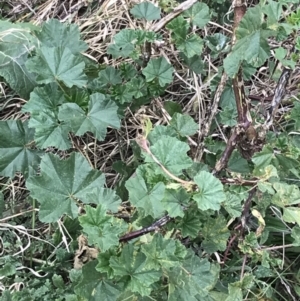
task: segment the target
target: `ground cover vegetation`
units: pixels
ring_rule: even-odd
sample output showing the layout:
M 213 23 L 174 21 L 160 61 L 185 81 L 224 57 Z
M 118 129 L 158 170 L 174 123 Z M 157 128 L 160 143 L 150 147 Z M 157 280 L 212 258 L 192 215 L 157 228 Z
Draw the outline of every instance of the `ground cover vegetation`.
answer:
M 0 107 L 0 291 L 2 300 L 108 300 L 181 300 L 185 301 L 300 300 L 300 190 L 300 113 L 299 90 L 300 11 L 298 0 L 224 1 L 169 0 L 151 1 L 79 1 L 16 1 L 0 1 L 0 74 L 1 80 Z

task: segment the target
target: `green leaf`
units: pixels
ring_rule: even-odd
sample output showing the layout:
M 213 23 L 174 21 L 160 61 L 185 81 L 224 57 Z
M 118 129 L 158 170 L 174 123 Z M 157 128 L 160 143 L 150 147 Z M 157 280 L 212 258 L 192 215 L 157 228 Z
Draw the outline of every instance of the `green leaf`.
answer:
M 149 133 L 148 138 L 149 141 L 152 145 L 159 141 L 163 136 L 177 137 L 177 134 L 175 129 L 173 128 L 175 127 L 168 126 L 156 125 L 153 130 Z
M 110 85 L 114 85 L 122 83 L 122 80 L 120 75 L 120 71 L 111 66 L 108 66 L 106 69 L 99 72 L 99 76 L 97 80 L 104 86 Z
M 189 136 L 194 135 L 197 131 L 199 127 L 197 123 L 193 120 L 193 118 L 188 115 L 184 115 L 176 113 L 175 113 L 172 118 L 170 122 L 170 125 L 182 136 Z
M 196 55 L 200 55 L 202 53 L 203 45 L 203 41 L 200 37 L 195 34 L 193 34 L 191 35 L 183 41 L 177 42 L 176 44 L 178 49 L 183 52 L 183 54 L 187 56 L 187 58 L 191 58 Z
M 167 84 L 171 83 L 173 79 L 172 72 L 173 74 L 174 69 L 171 64 L 170 65 L 164 57 L 160 57 L 160 58 L 150 60 L 145 68 L 144 68 L 142 72 L 145 77 L 147 82 L 150 82 L 154 80 L 158 80 L 160 86 L 163 87 Z
M 299 227 L 300 225 L 300 208 L 292 207 L 285 207 L 283 211 L 283 220 L 289 223 L 297 223 Z
M 60 107 L 58 116 L 59 120 L 65 122 L 65 124 L 69 129 L 69 131 L 73 131 L 75 135 L 81 136 L 89 131 L 93 133 L 98 140 L 103 141 L 106 136 L 108 126 L 115 128 L 120 128 L 120 121 L 117 112 L 118 108 L 116 104 L 110 99 L 106 99 L 105 95 L 99 93 L 95 93 L 90 96 L 89 108 L 86 114 L 77 104 L 73 103 L 65 103 Z
M 27 23 L 18 24 L 14 24 L 7 21 L 0 20 L 0 33 L 1 37 L 0 46 L 0 76 L 2 76 L 10 86 L 14 90 L 22 97 L 27 98 L 36 85 L 35 76 L 31 73 L 28 70 L 25 66 L 27 59 L 34 47 L 36 40 L 34 36 L 30 34 L 31 30 L 34 26 Z
M 132 244 L 127 244 L 123 249 L 120 257 L 111 257 L 110 261 L 110 265 L 113 269 L 115 275 L 123 276 L 125 283 L 126 289 L 138 293 L 142 296 L 149 296 L 152 290 L 151 285 L 157 281 L 158 281 L 161 276 L 161 272 L 146 268 L 145 265 L 146 261 L 146 257 L 142 252 L 136 253 Z
M 267 146 L 264 146 L 263 150 L 260 152 L 253 155 L 252 160 L 255 165 L 257 169 L 262 169 L 270 164 L 273 158 L 275 157 L 272 148 Z
M 1 266 L 0 275 L 0 277 L 4 277 L 11 276 L 16 274 L 16 268 L 15 264 L 10 262 L 7 262 L 3 265 L 5 266 Z
M 170 217 L 178 217 L 176 216 L 182 217 L 184 216 L 184 212 L 183 210 L 188 206 L 189 202 L 190 196 L 186 191 L 186 190 L 181 188 L 179 189 L 166 189 L 165 192 L 164 199 L 162 200 L 162 204 L 167 211 Z
M 27 61 L 26 66 L 28 70 L 37 74 L 36 81 L 40 84 L 45 84 L 54 82 L 61 81 L 68 87 L 76 86 L 80 87 L 84 87 L 87 82 L 87 77 L 83 72 L 85 65 L 84 61 L 78 56 L 74 56 L 68 48 L 58 47 L 49 47 L 43 46 L 37 50 L 37 56 Z
M 95 204 L 100 205 L 107 210 L 108 210 L 114 213 L 118 212 L 119 207 L 122 201 L 121 200 L 114 190 L 107 188 L 102 188 L 98 187 L 94 192 L 87 194 L 87 203 Z
M 225 107 L 220 113 L 220 115 L 221 123 L 223 124 L 231 127 L 236 125 L 237 123 L 237 116 L 238 116 L 236 108 Z
M 278 1 L 269 0 L 267 5 L 263 5 L 262 7 L 263 11 L 267 16 L 267 21 L 268 27 L 273 29 L 276 30 L 279 26 L 280 24 L 277 22 L 280 20 L 282 12 L 282 4 L 277 2 Z
M 174 137 L 162 136 L 160 140 L 153 144 L 150 148 L 151 152 L 160 163 L 170 172 L 174 175 L 178 175 L 182 174 L 182 170 L 190 167 L 193 163 L 191 159 L 187 154 L 190 149 L 187 143 L 180 141 Z M 145 162 L 154 162 L 151 156 L 147 156 Z
M 188 32 L 189 26 L 188 22 L 184 19 L 182 15 L 180 15 L 167 24 L 166 28 L 172 31 L 172 38 L 178 43 L 183 41 L 186 39 Z
M 245 173 L 249 173 L 250 171 L 249 166 L 247 160 L 242 157 L 239 153 L 238 151 L 234 151 L 232 155 L 229 160 L 228 165 L 228 170 L 229 168 L 232 172 Z
M 27 189 L 31 191 L 31 196 L 39 201 L 41 204 L 39 215 L 41 221 L 50 223 L 58 220 L 63 214 L 67 214 L 74 219 L 78 214 L 78 209 L 76 205 L 78 199 L 86 203 L 87 201 L 87 194 L 94 189 L 98 187 L 103 187 L 105 181 L 105 177 L 100 171 L 92 169 L 84 157 L 77 153 L 72 153 L 68 159 L 64 160 L 60 160 L 57 156 L 50 154 L 44 155 L 40 166 L 41 172 L 41 176 L 32 176 L 27 180 L 26 185 Z
M 294 240 L 293 243 L 294 246 L 300 246 L 300 228 L 299 226 L 295 226 L 295 228 L 294 226 L 291 232 L 291 236 Z
M 166 101 L 164 103 L 163 102 L 164 108 L 172 118 L 175 113 L 183 114 L 182 113 L 182 109 L 180 105 L 176 102 L 172 101 Z
M 300 130 L 300 103 L 296 102 L 295 101 L 294 106 L 291 111 L 290 117 L 295 121 L 294 129 L 296 130 Z
M 114 37 L 114 44 L 110 44 L 107 49 L 107 53 L 112 55 L 115 58 L 122 57 L 126 58 L 132 54 L 135 48 L 135 44 L 137 41 L 137 36 L 135 31 L 131 29 L 124 29 L 117 33 Z
M 181 230 L 183 238 L 184 237 L 189 237 L 194 238 L 198 236 L 200 230 L 201 224 L 201 223 L 198 216 L 197 217 L 197 212 L 192 212 L 188 211 L 184 216 L 182 220 L 179 222 L 179 226 Z
M 295 185 L 290 185 L 286 183 L 278 183 L 278 182 L 273 184 L 273 188 L 276 190 L 276 194 L 272 197 L 272 202 L 278 206 L 283 207 L 291 205 L 295 205 L 300 203 L 300 192 L 299 188 Z
M 136 78 L 134 78 L 129 81 L 131 82 L 128 82 L 128 93 L 132 95 L 136 98 L 139 98 L 147 95 L 147 85 L 144 78 L 140 77 Z
M 197 74 L 202 74 L 204 71 L 205 73 L 204 63 L 200 55 L 195 55 L 191 57 L 190 58 L 185 55 L 182 52 L 179 54 L 182 58 L 184 62 L 188 67 L 188 68 Z
M 219 179 L 215 178 L 211 173 L 205 171 L 201 171 L 199 174 L 194 177 L 194 181 L 195 181 L 199 188 L 199 192 L 194 195 L 193 198 L 197 203 L 199 209 L 204 210 L 212 209 L 213 210 L 219 210 L 221 202 L 225 201 L 226 197 L 223 191 L 223 186 Z
M 29 122 L 29 127 L 35 129 L 34 139 L 38 147 L 43 148 L 51 147 L 55 147 L 61 150 L 66 150 L 71 147 L 71 143 L 68 136 L 68 128 L 65 124 L 60 122 L 55 111 L 47 109 L 42 111 L 33 111 L 31 114 L 31 118 Z
M 160 234 L 155 234 L 151 242 L 147 244 L 142 245 L 141 251 L 146 255 L 146 268 L 151 269 L 157 270 L 164 269 L 178 265 L 186 254 L 186 248 L 176 240 L 170 239 L 166 239 Z M 180 257 L 176 256 L 180 253 Z
M 190 18 L 191 23 L 194 25 L 198 26 L 199 28 L 203 28 L 209 21 L 210 20 L 209 11 L 209 7 L 204 3 L 195 3 L 192 7 L 187 10 L 183 15 L 186 17 Z
M 173 301 L 178 300 L 201 300 L 208 295 L 210 290 L 214 287 L 218 279 L 220 270 L 218 266 L 210 263 L 207 259 L 201 259 L 193 253 L 190 249 L 182 265 L 181 270 L 175 269 L 173 274 L 176 274 L 172 277 L 174 282 L 171 287 L 170 296 L 169 300 Z M 201 299 L 193 298 L 198 295 L 201 295 Z
M 243 198 L 238 195 L 235 194 L 230 192 L 227 192 L 226 195 L 227 196 L 226 200 L 223 204 L 224 207 L 227 212 L 229 213 L 231 217 L 236 218 L 241 216 L 243 208 L 241 203 Z
M 155 218 L 160 218 L 163 214 L 165 209 L 163 207 L 161 202 L 164 196 L 165 187 L 162 182 L 156 184 L 152 189 L 148 189 L 144 180 L 139 170 L 137 170 L 135 175 L 128 180 L 126 182 L 125 186 L 129 193 L 129 199 L 132 205 L 144 211 L 147 215 L 151 215 Z
M 19 119 L 18 121 L 12 120 L 5 121 L 0 121 L 0 175 L 13 178 L 16 172 L 22 172 L 25 177 L 28 177 L 30 167 L 36 169 L 40 161 L 40 157 L 44 152 L 34 149 L 34 145 L 32 145 L 34 133 L 34 130 L 28 128 L 28 123 L 26 120 L 23 124 Z
M 64 95 L 62 91 L 58 88 L 57 84 L 53 83 L 52 84 L 48 84 L 42 87 L 36 87 L 30 95 L 30 98 L 28 102 L 22 107 L 22 111 L 25 112 L 33 113 L 35 111 L 39 112 L 43 110 L 47 110 L 47 109 L 51 111 L 58 112 L 58 106 L 64 102 Z
M 230 237 L 230 232 L 227 227 L 227 223 L 224 217 L 223 216 L 219 216 L 216 218 L 210 218 L 203 224 L 202 233 L 204 239 L 202 243 L 202 247 L 206 252 L 211 254 L 217 251 L 224 251 L 226 250 L 228 238 Z
M 254 6 L 256 7 L 249 8 L 239 24 L 239 26 L 236 31 L 237 41 L 233 47 L 232 52 L 225 58 L 224 63 L 224 68 L 227 74 L 231 77 L 235 76 L 243 60 L 245 60 L 249 64 L 258 67 L 262 65 L 269 58 L 270 54 L 270 50 L 267 39 L 272 33 L 270 30 L 262 29 L 263 17 L 263 13 L 260 6 Z
M 148 21 L 156 20 L 160 19 L 160 15 L 161 11 L 160 8 L 157 7 L 151 3 L 147 1 L 143 2 L 134 6 L 130 11 L 131 14 L 135 17 L 144 19 Z
M 74 55 L 84 51 L 88 49 L 88 45 L 83 41 L 80 40 L 80 34 L 78 26 L 74 24 L 61 23 L 58 19 L 50 19 L 42 25 L 41 31 L 36 31 L 36 37 L 40 40 L 41 44 L 50 47 L 57 47 L 68 48 Z
M 121 293 L 123 288 L 120 283 L 116 284 L 115 281 L 107 279 L 105 274 L 102 274 L 96 271 L 95 267 L 97 263 L 96 261 L 92 261 L 83 266 L 82 271 L 83 276 L 81 282 L 75 287 L 75 291 L 77 295 L 82 297 L 90 301 L 96 301 L 100 300 L 107 301 L 116 301 L 118 297 Z
M 83 231 L 87 234 L 89 245 L 97 245 L 101 251 L 105 252 L 112 247 L 119 245 L 119 238 L 127 229 L 127 225 L 122 220 L 111 217 L 106 214 L 107 209 L 99 204 L 95 209 L 90 206 L 85 206 L 86 214 L 80 217 L 79 216 L 79 221 L 82 227 L 83 227 Z

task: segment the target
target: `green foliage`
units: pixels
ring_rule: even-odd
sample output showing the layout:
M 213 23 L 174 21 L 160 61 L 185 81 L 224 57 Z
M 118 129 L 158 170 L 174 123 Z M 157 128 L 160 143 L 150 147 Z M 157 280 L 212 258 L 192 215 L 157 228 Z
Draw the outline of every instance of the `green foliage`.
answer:
M 149 21 L 153 20 L 157 20 L 160 19 L 160 8 L 157 7 L 152 4 L 152 3 L 146 1 L 144 2 L 143 2 L 134 6 L 130 11 L 133 16 L 137 18 L 142 18 Z
M 198 2 L 168 22 L 162 35 L 150 30 L 152 22 L 161 19 L 161 12 L 177 5 L 174 1 L 160 1 L 160 8 L 147 1 L 132 6 L 129 13 L 140 21 L 140 29 L 125 28 L 116 33 L 107 49 L 107 55 L 121 63 L 114 66 L 98 65 L 82 54 L 89 47 L 81 38 L 78 26 L 51 20 L 38 26 L 0 21 L 0 76 L 24 99 L 22 120 L 0 120 L 0 173 L 4 186 L 14 185 L 14 177 L 20 174 L 24 175 L 28 198 L 40 220 L 51 230 L 43 232 L 43 244 L 29 241 L 36 233 L 27 237 L 31 249 L 21 247 L 21 253 L 37 255 L 36 263 L 25 255 L 20 262 L 16 256 L 1 256 L 0 261 L 0 275 L 4 287 L 3 300 L 117 300 L 169 300 L 204 301 L 258 299 L 264 297 L 276 300 L 283 283 L 290 283 L 294 293 L 299 295 L 299 275 L 290 271 L 299 269 L 297 254 L 300 244 L 300 167 L 299 134 L 300 106 L 296 101 L 281 127 L 280 133 L 269 132 L 251 159 L 244 157 L 242 146 L 234 151 L 220 174 L 211 172 L 226 146 L 218 137 L 227 135 L 227 128 L 237 126 L 237 108 L 231 79 L 227 81 L 220 100 L 218 113 L 208 136 L 204 142 L 204 155 L 201 162 L 194 162 L 195 155 L 203 145 L 198 145 L 203 104 L 210 106 L 209 101 L 200 102 L 201 90 L 197 91 L 198 100 L 189 102 L 199 114 L 199 121 L 186 114 L 179 101 L 164 101 L 159 117 L 169 122 L 155 126 L 148 120 L 143 120 L 143 135 L 132 142 L 133 160 L 114 162 L 113 167 L 119 174 L 121 180 L 109 189 L 104 175 L 77 144 L 77 138 L 91 137 L 98 143 L 117 134 L 126 107 L 134 111 L 165 93 L 166 89 L 177 83 L 174 79 L 178 66 L 184 64 L 187 72 L 210 87 L 212 100 L 223 71 L 223 66 L 215 67 L 215 62 L 224 62 L 224 71 L 232 78 L 240 71 L 248 81 L 258 68 L 271 61 L 270 36 L 280 41 L 299 30 L 299 10 L 286 17 L 290 1 L 264 1 L 248 9 L 235 32 L 236 40 L 231 49 L 228 44 L 232 37 L 226 30 L 207 35 L 205 26 L 225 16 L 223 10 L 229 2 L 219 1 Z M 13 240 L 11 234 L 1 233 L 1 245 L 15 255 L 20 244 L 19 236 L 26 235 L 16 218 L 11 224 L 4 219 L 0 229 L 14 229 L 18 235 Z M 169 39 L 178 55 L 176 63 L 168 61 L 167 56 L 152 54 L 157 44 Z M 294 67 L 298 57 L 290 58 L 282 46 L 274 50 L 274 57 L 285 66 Z M 91 247 L 98 254 L 87 260 L 79 270 L 72 269 L 72 256 L 85 257 Z M 0 217 L 4 216 L 8 206 L 5 193 L 0 190 Z M 26 283 L 26 287 L 20 291 L 9 291 L 11 283 Z M 25 264 L 41 278 L 28 276 L 23 270 Z M 75 239 L 82 233 L 88 239 L 84 247 Z M 282 246 L 291 248 L 290 254 L 276 253 Z M 218 134 L 211 135 L 214 128 L 218 128 Z M 32 214 L 30 221 L 33 225 L 36 221 Z

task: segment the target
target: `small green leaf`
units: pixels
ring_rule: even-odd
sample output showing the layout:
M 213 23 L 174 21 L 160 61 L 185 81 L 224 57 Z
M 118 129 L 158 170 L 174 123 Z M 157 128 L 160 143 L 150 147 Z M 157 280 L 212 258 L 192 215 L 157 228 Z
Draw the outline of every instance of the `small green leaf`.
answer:
M 268 27 L 273 29 L 275 30 L 281 25 L 277 22 L 280 20 L 282 12 L 282 3 L 278 3 L 277 1 L 269 0 L 267 5 L 263 5 L 262 7 L 263 11 L 267 16 L 267 21 Z
M 5 266 L 1 266 L 0 273 L 0 277 L 4 277 L 11 276 L 16 274 L 16 267 L 14 263 L 8 262 L 3 265 Z
M 292 108 L 290 117 L 295 121 L 294 129 L 296 130 L 300 130 L 300 104 L 299 102 L 295 102 L 294 105 L 294 107 Z
M 89 244 L 92 245 L 97 245 L 103 253 L 108 250 L 112 247 L 119 245 L 119 236 L 127 230 L 127 226 L 125 222 L 119 219 L 114 218 L 106 214 L 107 209 L 99 204 L 95 209 L 90 206 L 85 206 L 86 214 L 79 217 L 79 221 L 84 231 L 87 235 Z
M 19 119 L 19 121 L 11 120 L 5 121 L 0 121 L 0 175 L 13 178 L 16 172 L 22 172 L 27 178 L 28 176 L 30 167 L 36 169 L 40 161 L 40 157 L 44 152 L 36 150 L 32 144 L 33 140 L 34 130 L 28 128 L 28 123 L 26 120 L 23 124 Z
M 185 190 L 181 188 L 182 189 L 166 189 L 164 198 L 162 201 L 163 206 L 165 207 L 169 215 L 169 216 L 174 217 L 178 217 L 176 216 L 183 217 L 184 215 L 184 211 L 185 207 L 187 207 L 189 203 L 190 196 Z
M 237 123 L 237 116 L 238 116 L 236 108 L 225 107 L 220 113 L 220 115 L 221 123 L 223 124 L 231 127 L 236 125 Z
M 82 275 L 81 282 L 75 287 L 75 291 L 77 295 L 82 297 L 86 300 L 93 301 L 99 301 L 97 300 L 106 301 L 116 301 L 121 293 L 123 289 L 122 285 L 119 283 L 116 284 L 114 280 L 109 280 L 106 278 L 106 274 L 102 274 L 96 271 L 95 266 L 96 268 L 97 261 L 92 261 L 83 266 L 82 271 Z
M 204 64 L 203 60 L 200 55 L 195 55 L 191 57 L 190 58 L 185 55 L 182 52 L 178 55 L 183 58 L 184 63 L 188 66 L 188 68 L 197 74 L 201 74 L 204 72 L 205 72 Z
M 242 202 L 242 198 L 235 194 L 230 192 L 229 192 L 227 193 L 226 194 L 227 198 L 223 205 L 225 209 L 230 215 L 231 217 L 236 218 L 241 216 L 243 208 L 241 202 Z
M 157 281 L 158 281 L 161 276 L 161 272 L 150 269 L 145 267 L 146 261 L 146 257 L 142 252 L 136 253 L 132 244 L 128 244 L 124 246 L 120 257 L 114 256 L 110 258 L 110 265 L 113 269 L 115 275 L 123 276 L 126 282 L 125 281 L 126 288 L 133 292 L 137 292 L 142 296 L 149 296 L 152 290 L 151 285 Z
M 146 81 L 149 82 L 154 80 L 158 80 L 160 86 L 163 87 L 167 84 L 171 83 L 173 79 L 172 72 L 173 74 L 174 69 L 171 64 L 170 65 L 164 57 L 161 57 L 156 59 L 151 59 L 146 67 L 144 68 L 142 72 L 146 78 Z
M 201 223 L 198 216 L 197 215 L 196 216 L 197 212 L 193 212 L 189 211 L 187 212 L 186 212 L 182 220 L 180 221 L 178 226 L 179 226 L 182 232 L 182 236 L 185 237 L 189 237 L 193 238 L 197 237 L 201 228 Z
M 202 233 L 204 239 L 202 243 L 202 246 L 204 250 L 208 253 L 213 253 L 217 251 L 225 251 L 227 246 L 227 242 L 230 235 L 230 232 L 227 227 L 227 223 L 224 217 L 223 216 L 219 216 L 216 218 L 210 218 L 203 224 Z
M 146 255 L 146 267 L 149 269 L 160 270 L 161 268 L 165 269 L 179 265 L 180 262 L 186 254 L 186 250 L 182 244 L 175 240 L 171 239 L 166 239 L 160 234 L 155 234 L 151 242 L 147 244 L 142 245 L 141 251 Z M 180 257 L 176 256 L 180 253 Z
M 195 34 L 193 34 L 183 41 L 176 43 L 178 49 L 182 51 L 184 55 L 188 56 L 187 57 L 187 58 L 191 58 L 196 55 L 201 55 L 203 46 L 203 41 L 200 37 Z
M 152 145 L 159 141 L 163 136 L 177 137 L 177 135 L 176 131 L 173 127 L 169 126 L 156 125 L 154 128 L 149 134 L 148 139 L 149 141 Z
M 238 151 L 234 151 L 232 155 L 229 160 L 228 165 L 228 170 L 229 168 L 232 172 L 245 173 L 249 173 L 250 171 L 249 166 L 247 160 L 242 157 L 239 153 Z
M 263 29 L 262 25 L 263 23 L 263 13 L 260 6 L 254 6 L 256 7 L 249 8 L 240 23 L 236 31 L 237 41 L 233 47 L 232 52 L 225 58 L 224 63 L 224 68 L 226 72 L 230 77 L 234 77 L 238 70 L 243 60 L 244 60 L 249 64 L 255 67 L 259 67 L 269 58 L 270 54 L 270 50 L 267 39 L 272 33 L 270 30 Z
M 13 89 L 20 95 L 25 98 L 28 98 L 30 93 L 37 84 L 35 80 L 35 76 L 26 68 L 25 64 L 31 51 L 34 49 L 34 45 L 36 42 L 36 38 L 31 34 L 31 30 L 36 27 L 28 23 L 14 24 L 8 21 L 0 20 L 0 30 L 1 34 L 0 51 L 0 75 L 5 79 L 12 89 Z
M 60 121 L 65 122 L 65 125 L 68 127 L 69 131 L 73 131 L 75 135 L 81 136 L 82 135 L 89 131 L 93 133 L 98 140 L 101 141 L 105 139 L 107 131 L 108 126 L 115 128 L 120 128 L 120 120 L 117 113 L 118 108 L 116 104 L 111 100 L 106 98 L 103 94 L 99 93 L 95 93 L 90 96 L 89 108 L 86 114 L 77 104 L 73 103 L 65 103 L 60 107 L 58 117 Z
M 185 40 L 187 36 L 188 32 L 189 26 L 188 22 L 184 19 L 182 15 L 180 15 L 167 24 L 166 28 L 172 31 L 172 38 L 177 42 L 181 42 Z
M 36 87 L 30 95 L 30 100 L 23 106 L 22 111 L 25 112 L 33 113 L 35 111 L 39 112 L 43 110 L 47 110 L 47 109 L 51 111 L 58 112 L 58 106 L 64 102 L 64 95 L 62 91 L 58 87 L 56 83 L 52 83 L 41 87 Z
M 171 276 L 173 276 L 172 291 L 171 289 L 169 301 L 182 300 L 186 301 L 193 300 L 205 300 L 204 297 L 208 296 L 209 292 L 215 285 L 218 280 L 220 268 L 216 265 L 212 264 L 206 259 L 200 259 L 193 251 L 189 250 L 180 270 L 174 269 L 176 274 Z M 198 298 L 194 297 L 198 296 Z
M 139 170 L 137 170 L 135 175 L 128 180 L 125 185 L 129 193 L 129 199 L 132 205 L 144 211 L 147 215 L 151 215 L 155 218 L 160 218 L 163 214 L 165 209 L 163 207 L 161 202 L 164 196 L 165 187 L 162 182 L 156 184 L 152 189 L 148 189 L 144 180 Z
M 290 185 L 286 183 L 281 183 L 275 182 L 272 187 L 276 190 L 276 194 L 272 197 L 272 202 L 278 206 L 283 207 L 291 205 L 295 205 L 300 203 L 300 192 L 299 188 L 295 185 Z
M 265 146 L 261 152 L 254 154 L 254 156 L 252 158 L 253 163 L 255 164 L 256 168 L 261 169 L 262 169 L 270 164 L 272 160 L 275 156 L 274 155 L 273 150 L 271 147 Z
M 194 135 L 197 131 L 199 127 L 197 123 L 193 120 L 193 118 L 188 115 L 184 115 L 176 113 L 175 113 L 172 118 L 170 122 L 170 125 L 182 136 L 189 136 Z
M 219 179 L 215 178 L 211 173 L 205 171 L 201 171 L 199 174 L 194 177 L 194 181 L 195 181 L 199 188 L 199 192 L 194 195 L 193 199 L 197 202 L 199 209 L 204 210 L 212 209 L 213 210 L 219 210 L 221 202 L 225 201 L 226 197 L 223 191 L 223 186 Z
M 111 66 L 109 66 L 104 70 L 100 71 L 99 74 L 98 80 L 100 81 L 102 85 L 106 86 L 107 85 L 114 85 L 122 83 L 122 80 L 120 75 L 120 71 Z
M 153 144 L 150 148 L 151 152 L 160 163 L 170 172 L 174 175 L 178 175 L 182 174 L 182 170 L 190 167 L 193 163 L 191 158 L 186 154 L 190 149 L 187 143 L 180 141 L 174 137 L 162 136 L 160 140 Z M 151 156 L 147 156 L 145 160 L 147 162 L 155 162 Z
M 150 2 L 146 1 L 144 2 L 143 2 L 134 6 L 130 11 L 131 14 L 135 17 L 144 19 L 148 21 L 156 20 L 160 19 L 160 16 L 161 10 Z
M 108 210 L 114 213 L 118 212 L 118 209 L 121 203 L 121 199 L 117 196 L 115 191 L 111 189 L 107 188 L 102 188 L 98 187 L 94 192 L 87 194 L 87 203 L 95 204 L 100 205 L 107 210 Z
M 74 55 L 87 50 L 88 46 L 85 42 L 80 40 L 80 34 L 78 26 L 74 24 L 61 23 L 58 19 L 51 19 L 42 24 L 42 28 L 40 31 L 36 31 L 36 35 L 42 44 L 48 47 L 60 47 L 64 48 L 67 47 Z
M 135 31 L 131 29 L 124 29 L 117 33 L 114 37 L 114 44 L 110 44 L 107 49 L 107 53 L 112 55 L 115 58 L 122 57 L 126 58 L 132 54 L 135 48 L 135 44 L 137 41 L 137 36 Z
M 28 60 L 25 66 L 32 72 L 37 73 L 36 81 L 40 84 L 45 84 L 54 82 L 61 81 L 68 87 L 76 86 L 81 87 L 85 86 L 87 82 L 87 77 L 83 72 L 85 65 L 84 61 L 78 56 L 74 56 L 68 48 L 56 47 L 50 47 L 43 46 L 37 50 L 37 56 Z
M 61 150 L 66 150 L 71 147 L 71 143 L 68 136 L 68 128 L 65 124 L 60 122 L 55 111 L 50 110 L 46 109 L 42 111 L 33 111 L 31 114 L 31 118 L 29 122 L 29 127 L 35 129 L 35 133 L 34 138 L 37 146 L 44 149 L 48 147 L 56 147 Z
M 291 232 L 291 236 L 294 240 L 293 243 L 294 246 L 300 246 L 300 228 L 299 226 L 295 226 L 295 228 L 294 226 Z
M 27 189 L 31 191 L 31 196 L 39 201 L 41 204 L 39 215 L 41 221 L 50 223 L 58 220 L 63 214 L 67 214 L 74 219 L 78 215 L 77 198 L 84 202 L 87 202 L 87 194 L 94 189 L 98 187 L 103 187 L 105 181 L 105 177 L 100 171 L 92 169 L 84 157 L 77 153 L 72 153 L 68 159 L 64 160 L 60 160 L 57 156 L 50 154 L 44 154 L 40 167 L 41 171 L 41 176 L 32 176 L 27 180 L 26 185 Z
M 172 118 L 175 113 L 183 114 L 182 113 L 182 109 L 180 105 L 176 102 L 172 101 L 165 101 L 163 105 L 164 105 L 164 108 Z
M 192 7 L 187 10 L 183 15 L 186 17 L 190 18 L 191 23 L 194 25 L 198 26 L 199 28 L 203 28 L 209 21 L 210 20 L 209 11 L 209 7 L 204 3 L 195 3 Z

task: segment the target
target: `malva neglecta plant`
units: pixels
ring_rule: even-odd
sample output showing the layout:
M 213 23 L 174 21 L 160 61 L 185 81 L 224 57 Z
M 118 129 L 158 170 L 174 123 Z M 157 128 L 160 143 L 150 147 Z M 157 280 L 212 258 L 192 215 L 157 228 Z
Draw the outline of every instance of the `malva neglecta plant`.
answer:
M 51 19 L 38 26 L 29 22 L 16 23 L 6 20 L 0 20 L 0 76 L 23 100 L 20 118 L 4 118 L 0 122 L 0 164 L 1 188 L 0 196 L 1 258 L 0 285 L 3 300 L 146 300 L 226 301 L 237 300 L 298 300 L 300 296 L 299 251 L 300 243 L 300 139 L 300 105 L 296 87 L 293 95 L 288 94 L 288 85 L 297 75 L 300 45 L 300 12 L 297 1 L 187 1 L 180 3 L 171 0 L 155 3 L 145 1 L 131 4 L 127 12 L 135 21 L 137 26 L 119 30 L 107 48 L 107 56 L 118 64 L 100 64 L 87 54 L 88 44 L 82 39 L 78 26 Z M 109 130 L 117 135 L 129 115 L 170 94 L 175 81 L 183 76 L 180 70 L 187 74 L 185 92 L 191 94 L 191 81 L 199 88 L 190 100 L 190 113 L 184 113 L 178 101 L 161 101 L 160 113 L 164 122 L 156 125 L 146 113 L 138 122 L 136 133 L 129 143 L 133 160 L 129 163 L 122 157 L 112 165 L 118 176 L 113 184 L 107 185 L 106 176 L 79 143 L 78 137 L 88 140 L 92 137 L 99 148 L 107 138 Z M 32 222 L 32 230 L 24 226 L 19 214 L 6 216 L 8 189 L 15 176 L 23 178 L 23 188 L 27 193 L 23 201 L 30 205 L 24 218 Z M 270 96 L 250 93 L 248 83 L 265 75 L 275 86 Z M 37 223 L 48 229 L 41 237 L 37 237 Z M 171 46 L 174 53 L 173 59 L 169 58 L 164 49 Z M 202 97 L 201 86 L 208 86 L 206 98 Z

